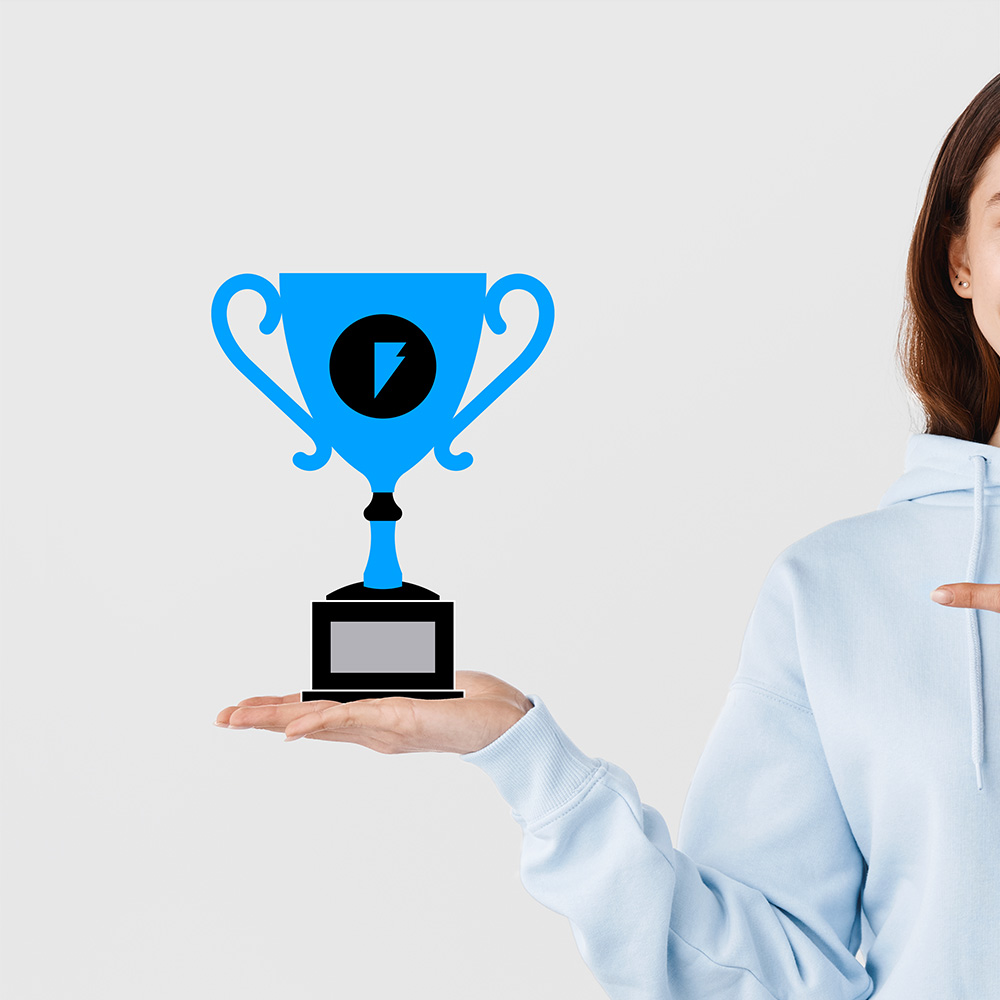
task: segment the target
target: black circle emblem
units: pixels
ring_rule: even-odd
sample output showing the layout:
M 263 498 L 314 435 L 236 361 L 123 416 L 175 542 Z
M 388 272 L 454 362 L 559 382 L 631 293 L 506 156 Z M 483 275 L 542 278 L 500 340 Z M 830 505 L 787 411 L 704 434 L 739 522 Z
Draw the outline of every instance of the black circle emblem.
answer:
M 332 348 L 329 366 L 332 385 L 345 404 L 358 413 L 374 418 L 392 418 L 411 411 L 425 399 L 435 381 L 436 359 L 429 340 L 419 327 L 404 318 L 389 314 L 375 314 L 355 321 L 340 334 Z

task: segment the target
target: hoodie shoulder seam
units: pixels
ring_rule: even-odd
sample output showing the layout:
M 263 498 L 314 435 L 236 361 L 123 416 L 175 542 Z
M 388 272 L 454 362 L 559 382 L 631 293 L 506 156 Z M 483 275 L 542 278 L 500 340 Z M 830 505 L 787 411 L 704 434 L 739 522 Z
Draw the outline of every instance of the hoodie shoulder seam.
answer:
M 777 995 L 750 969 L 745 966 L 728 964 L 716 960 L 699 947 L 682 936 L 671 926 L 668 931 L 684 944 L 691 948 L 718 968 L 747 973 L 764 991 L 773 1000 L 778 1000 Z M 863 990 L 852 1000 L 864 1000 L 871 996 L 872 983 L 870 978 Z
M 730 688 L 739 687 L 744 687 L 749 689 L 755 691 L 762 696 L 789 706 L 810 715 L 814 715 L 810 707 L 797 702 L 777 693 L 761 683 L 742 679 L 731 681 Z
M 667 931 L 680 941 L 709 961 L 716 967 L 733 971 L 743 972 L 750 976 L 765 992 L 773 1000 L 778 1000 L 776 994 L 767 987 L 753 971 L 745 966 L 723 963 L 713 958 L 701 948 L 686 939 L 671 926 Z

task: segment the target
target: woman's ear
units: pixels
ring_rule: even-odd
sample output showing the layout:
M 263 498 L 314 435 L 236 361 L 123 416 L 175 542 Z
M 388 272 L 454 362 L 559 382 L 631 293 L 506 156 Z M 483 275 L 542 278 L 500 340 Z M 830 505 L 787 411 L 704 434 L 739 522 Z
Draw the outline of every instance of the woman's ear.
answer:
M 965 236 L 953 236 L 949 242 L 948 254 L 950 271 L 947 277 L 950 284 L 960 296 L 971 299 L 971 273 L 968 265 Z M 970 284 L 961 284 L 966 282 Z

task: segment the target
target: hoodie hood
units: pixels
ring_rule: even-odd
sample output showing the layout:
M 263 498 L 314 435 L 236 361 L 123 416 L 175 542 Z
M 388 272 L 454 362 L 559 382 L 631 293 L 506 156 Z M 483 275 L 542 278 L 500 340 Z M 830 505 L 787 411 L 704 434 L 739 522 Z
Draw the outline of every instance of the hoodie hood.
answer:
M 950 436 L 914 432 L 908 439 L 904 463 L 904 474 L 885 492 L 878 505 L 878 509 L 906 501 L 970 507 L 968 568 L 964 582 L 983 583 L 978 577 L 982 544 L 984 504 L 1000 504 L 1000 448 Z M 967 608 L 966 612 L 968 625 L 969 690 L 971 723 L 971 753 L 978 789 L 982 789 L 982 762 L 984 758 L 984 731 L 982 653 L 979 623 L 979 609 Z

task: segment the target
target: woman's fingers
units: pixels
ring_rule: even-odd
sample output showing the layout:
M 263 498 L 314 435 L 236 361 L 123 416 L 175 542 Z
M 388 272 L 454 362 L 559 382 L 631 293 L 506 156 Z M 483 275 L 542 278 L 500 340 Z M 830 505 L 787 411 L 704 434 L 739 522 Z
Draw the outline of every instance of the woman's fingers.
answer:
M 456 680 L 466 697 L 441 699 L 393 696 L 344 702 L 330 700 L 302 701 L 298 692 L 283 697 L 265 696 L 246 699 L 219 712 L 217 725 L 238 729 L 263 729 L 285 733 L 287 741 L 305 738 L 355 743 L 383 753 L 393 754 L 424 751 L 466 753 L 480 749 L 497 738 L 531 709 L 532 703 L 518 690 L 499 678 L 478 671 L 457 671 Z
M 932 592 L 931 597 L 936 602 L 950 607 L 963 608 L 976 608 L 1000 613 L 1000 584 L 980 584 L 964 582 L 944 585 Z
M 285 696 L 260 696 L 245 699 L 239 702 L 237 707 L 242 707 L 281 703 L 293 703 L 301 701 L 301 693 L 297 691 Z
M 398 697 L 371 699 L 342 703 L 329 700 L 301 701 L 284 698 L 276 700 L 265 697 L 248 699 L 221 712 L 215 721 L 219 725 L 237 729 L 259 728 L 285 732 L 288 739 L 296 739 L 318 731 L 333 730 L 367 730 L 366 738 L 380 737 L 391 732 L 399 736 L 410 736 L 415 730 L 414 699 Z
M 260 700 L 264 703 L 257 705 L 241 704 L 222 710 L 215 723 L 233 728 L 267 728 L 276 727 L 283 730 L 286 725 L 295 718 L 315 712 L 320 707 L 338 704 L 331 701 L 272 701 Z M 258 699 L 246 699 L 253 702 Z
M 286 702 L 270 701 L 266 698 L 245 700 L 265 702 L 259 705 L 242 704 L 219 714 L 226 717 L 230 729 L 260 729 L 285 733 L 287 742 L 304 737 L 339 742 L 351 742 L 382 753 L 396 753 L 425 748 L 413 744 L 416 730 L 413 699 L 396 697 L 341 703 L 332 701 Z
M 270 704 L 283 704 L 299 702 L 301 698 L 300 691 L 284 696 L 261 696 L 244 699 L 234 706 L 229 706 L 221 711 L 216 718 L 216 725 L 227 726 L 231 716 L 238 708 Z

